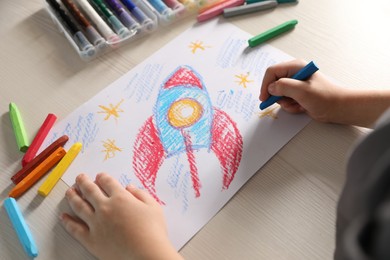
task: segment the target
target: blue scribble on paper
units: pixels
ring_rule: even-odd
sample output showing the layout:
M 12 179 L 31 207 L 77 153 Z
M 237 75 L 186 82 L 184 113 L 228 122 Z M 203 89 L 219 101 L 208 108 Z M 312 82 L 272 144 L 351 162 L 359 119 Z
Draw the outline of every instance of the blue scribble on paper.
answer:
M 217 56 L 217 60 L 216 61 L 218 66 L 222 68 L 227 68 L 236 66 L 237 62 L 240 58 L 241 52 L 239 52 L 245 44 L 247 44 L 245 40 L 241 39 L 237 39 L 230 37 L 223 43 L 223 44 Z
M 130 174 L 122 173 L 119 178 L 118 180 L 121 185 L 125 188 L 129 185 L 133 185 L 134 186 L 138 189 L 143 190 L 146 192 L 148 191 L 141 185 L 137 184 L 138 183 L 137 180 L 132 179 L 129 175 Z
M 122 186 L 125 187 L 133 182 L 132 181 L 132 180 L 127 174 L 123 173 L 125 174 L 121 174 L 119 178 L 119 181 Z
M 215 103 L 217 108 L 224 109 L 228 109 L 232 110 L 239 115 L 245 120 L 247 121 L 251 119 L 252 115 L 254 115 L 258 102 L 258 98 L 251 93 L 247 93 L 240 89 L 236 90 L 231 89 L 229 90 L 223 90 L 218 92 L 217 99 Z
M 188 198 L 188 192 L 190 184 L 189 183 L 191 176 L 190 177 L 190 172 L 185 170 L 185 166 L 180 162 L 180 156 L 177 156 L 171 171 L 167 179 L 167 182 L 169 186 L 175 190 L 175 197 L 176 199 L 181 198 L 182 206 L 182 213 L 185 213 L 187 210 L 189 205 Z
M 141 73 L 137 73 L 133 76 L 123 90 L 128 94 L 127 99 L 134 99 L 136 103 L 149 100 L 150 96 L 154 89 L 159 87 L 159 79 L 163 66 L 156 64 L 147 64 L 144 68 Z
M 265 70 L 270 66 L 276 63 L 276 61 L 270 57 L 270 53 L 264 48 L 260 46 L 255 48 L 247 48 L 247 40 L 237 38 L 231 35 L 223 44 L 218 53 L 216 62 L 216 66 L 224 69 L 228 68 L 239 67 L 243 71 L 250 71 L 252 76 L 256 77 L 258 82 L 261 82 L 264 75 Z
M 99 131 L 99 127 L 95 121 L 95 113 L 89 113 L 85 116 L 81 115 L 79 116 L 76 123 L 67 123 L 65 127 L 60 134 L 59 132 L 54 132 L 50 141 L 50 143 L 54 142 L 59 136 L 66 135 L 69 137 L 69 143 L 81 142 L 83 144 L 81 152 L 84 152 L 88 148 L 89 144 L 93 143 Z

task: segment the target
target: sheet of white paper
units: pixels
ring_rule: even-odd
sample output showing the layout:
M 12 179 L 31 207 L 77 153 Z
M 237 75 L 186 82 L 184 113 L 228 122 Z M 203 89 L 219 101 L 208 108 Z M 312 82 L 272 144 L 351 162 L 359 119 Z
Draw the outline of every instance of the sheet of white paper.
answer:
M 292 59 L 289 55 L 268 45 L 248 49 L 247 40 L 252 36 L 231 24 L 216 21 L 193 26 L 146 60 L 127 73 L 80 107 L 55 126 L 47 139 L 46 146 L 65 133 L 69 138 L 66 148 L 76 142 L 82 142 L 84 147 L 62 179 L 71 186 L 76 176 L 81 172 L 89 174 L 93 179 L 98 172 L 106 172 L 117 178 L 123 186 L 130 183 L 148 190 L 162 203 L 168 223 L 170 239 L 178 250 L 212 218 L 249 178 L 310 121 L 306 115 L 292 115 L 282 112 L 277 104 L 264 111 L 259 110 L 258 95 L 265 69 L 272 64 Z

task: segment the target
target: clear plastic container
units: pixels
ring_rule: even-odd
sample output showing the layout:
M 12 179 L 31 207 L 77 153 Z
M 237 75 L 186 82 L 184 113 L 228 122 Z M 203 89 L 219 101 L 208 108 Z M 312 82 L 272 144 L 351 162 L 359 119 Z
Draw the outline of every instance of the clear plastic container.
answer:
M 50 16 L 59 29 L 65 36 L 82 60 L 89 61 L 142 36 L 153 32 L 158 29 L 159 25 L 167 25 L 179 19 L 196 10 L 199 6 L 197 0 L 181 0 L 181 2 L 174 0 L 139 0 L 62 0 L 57 2 L 56 0 L 45 0 L 45 7 Z

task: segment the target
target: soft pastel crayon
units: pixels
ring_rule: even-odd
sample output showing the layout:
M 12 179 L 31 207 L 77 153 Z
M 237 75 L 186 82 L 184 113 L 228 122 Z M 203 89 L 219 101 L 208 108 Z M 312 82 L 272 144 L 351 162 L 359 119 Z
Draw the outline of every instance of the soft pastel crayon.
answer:
M 34 258 L 38 256 L 38 250 L 35 242 L 31 232 L 29 228 L 15 199 L 13 198 L 6 198 L 3 204 L 10 220 L 14 228 L 18 238 L 23 248 L 30 258 Z
M 70 148 L 66 154 L 52 171 L 49 175 L 48 177 L 38 190 L 38 194 L 39 194 L 46 197 L 57 183 L 60 179 L 64 173 L 76 157 L 80 151 L 82 147 L 82 143 L 74 143 Z
M 231 17 L 255 12 L 268 10 L 276 7 L 278 4 L 276 0 L 269 0 L 267 1 L 266 1 L 250 4 L 227 8 L 223 10 L 223 16 L 226 17 Z
M 66 153 L 66 152 L 63 147 L 59 147 L 40 164 L 28 175 L 15 186 L 9 193 L 9 197 L 18 198 L 30 188 L 45 174 L 55 165 L 63 158 Z
M 295 74 L 291 77 L 293 79 L 303 81 L 311 77 L 315 72 L 319 70 L 319 69 L 316 64 L 312 61 L 311 60 L 306 66 L 301 69 Z M 272 105 L 276 102 L 283 98 L 282 96 L 271 96 L 273 95 L 269 96 L 267 100 L 266 100 L 260 104 L 260 109 L 263 110 Z
M 23 167 L 29 162 L 36 156 L 36 154 L 41 146 L 48 133 L 54 124 L 57 118 L 56 115 L 49 113 L 36 135 L 27 151 L 22 159 L 22 165 Z
M 283 33 L 293 29 L 298 23 L 298 21 L 294 19 L 281 24 L 262 33 L 249 39 L 247 44 L 251 47 L 255 47 L 273 38 L 278 36 Z
M 9 114 L 13 129 L 18 147 L 21 152 L 26 152 L 30 144 L 27 135 L 23 120 L 22 119 L 20 112 L 16 104 L 14 103 L 10 103 L 9 106 Z
M 245 0 L 227 0 L 215 5 L 211 8 L 206 10 L 207 11 L 202 12 L 197 16 L 197 20 L 198 22 L 202 22 L 210 19 L 222 14 L 224 9 L 227 8 L 241 5 L 245 3 Z
M 31 161 L 28 163 L 20 170 L 14 175 L 10 178 L 14 184 L 17 184 L 22 180 L 30 173 L 43 161 L 59 147 L 61 147 L 65 145 L 69 138 L 65 135 L 64 135 L 60 137 L 46 148 L 40 153 Z

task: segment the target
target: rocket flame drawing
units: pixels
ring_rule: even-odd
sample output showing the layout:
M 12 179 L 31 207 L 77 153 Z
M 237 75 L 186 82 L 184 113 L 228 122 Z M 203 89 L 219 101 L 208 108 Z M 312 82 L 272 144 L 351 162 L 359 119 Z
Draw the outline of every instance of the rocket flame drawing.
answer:
M 154 115 L 150 116 L 139 130 L 134 146 L 133 163 L 134 172 L 143 185 L 158 202 L 165 204 L 158 198 L 155 185 L 155 181 L 160 167 L 164 159 L 184 152 L 188 161 L 190 174 L 195 197 L 199 197 L 201 192 L 201 182 L 198 175 L 198 170 L 195 158 L 195 150 L 206 149 L 213 151 L 220 162 L 222 173 L 222 189 L 228 189 L 238 169 L 242 155 L 243 139 L 235 123 L 227 113 L 212 106 L 209 96 L 200 76 L 191 68 L 187 66 L 179 66 L 161 86 L 154 109 Z

